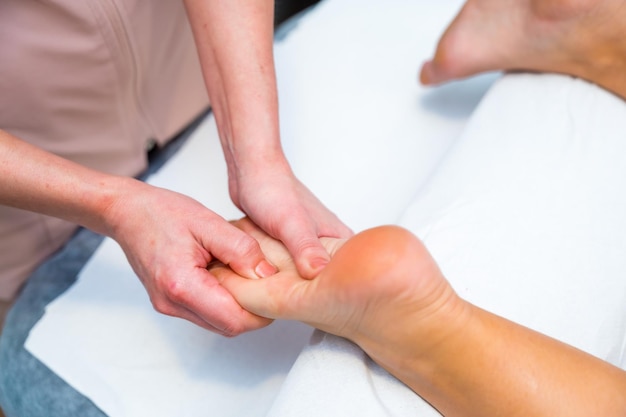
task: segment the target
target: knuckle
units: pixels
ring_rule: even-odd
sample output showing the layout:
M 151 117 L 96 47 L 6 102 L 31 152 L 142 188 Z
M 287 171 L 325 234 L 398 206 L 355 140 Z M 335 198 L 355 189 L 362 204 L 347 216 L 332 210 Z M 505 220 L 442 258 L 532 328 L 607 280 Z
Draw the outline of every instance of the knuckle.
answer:
M 157 287 L 160 294 L 165 303 L 172 304 L 170 303 L 183 304 L 188 296 L 187 286 L 184 279 L 179 275 L 165 272 L 156 276 L 155 282 L 157 283 Z
M 245 326 L 240 321 L 234 320 L 229 320 L 221 330 L 223 335 L 230 338 L 235 337 L 245 332 Z
M 165 291 L 169 300 L 175 303 L 179 304 L 184 303 L 187 297 L 187 293 L 186 292 L 183 284 L 180 280 L 172 279 L 167 282 Z
M 309 238 L 311 239 L 305 239 L 299 242 L 297 246 L 297 250 L 302 253 L 318 251 L 320 244 L 318 239 L 314 238 Z
M 295 247 L 295 255 L 300 258 L 327 257 L 327 253 L 321 244 L 320 240 L 315 238 L 300 241 Z
M 260 248 L 257 241 L 249 235 L 243 235 L 238 241 L 236 245 L 239 253 L 244 257 L 248 257 L 256 255 L 260 252 Z
M 176 310 L 174 306 L 170 302 L 163 298 L 160 297 L 151 299 L 152 307 L 158 312 L 165 315 L 171 316 L 175 316 Z
M 260 260 L 263 256 L 258 242 L 251 236 L 244 234 L 236 239 L 231 247 L 231 251 L 221 260 L 226 264 L 237 267 L 237 266 L 241 267 L 242 265 L 250 263 L 250 264 Z

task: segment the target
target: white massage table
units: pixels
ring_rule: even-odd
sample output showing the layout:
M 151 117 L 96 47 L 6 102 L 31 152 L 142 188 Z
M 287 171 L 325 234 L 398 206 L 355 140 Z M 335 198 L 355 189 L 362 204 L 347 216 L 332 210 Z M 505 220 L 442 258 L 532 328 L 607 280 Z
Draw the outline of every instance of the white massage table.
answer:
M 559 75 L 505 75 L 488 75 L 432 90 L 416 85 L 420 62 L 430 55 L 441 31 L 458 10 L 461 1 L 399 0 L 327 0 L 300 20 L 296 28 L 275 47 L 281 106 L 281 126 L 285 150 L 298 176 L 355 231 L 389 222 L 407 227 L 422 238 L 459 294 L 484 308 L 571 344 L 622 367 L 626 367 L 626 204 L 626 106 L 623 101 L 586 82 Z M 382 416 L 439 416 L 435 410 L 366 357 L 360 349 L 346 340 L 315 331 L 299 323 L 277 322 L 267 328 L 231 340 L 213 335 L 188 323 L 156 313 L 116 243 L 107 239 L 84 269 L 77 284 L 52 304 L 30 335 L 26 348 L 111 417 L 136 416 Z M 213 118 L 209 118 L 175 157 L 148 181 L 189 194 L 229 219 L 241 216 L 228 199 L 225 168 Z

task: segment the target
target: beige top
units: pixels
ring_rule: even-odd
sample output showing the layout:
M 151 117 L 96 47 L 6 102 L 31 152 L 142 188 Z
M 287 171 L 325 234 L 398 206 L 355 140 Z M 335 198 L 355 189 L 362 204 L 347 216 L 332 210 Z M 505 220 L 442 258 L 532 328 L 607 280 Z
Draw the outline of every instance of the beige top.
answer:
M 0 128 L 22 139 L 59 155 L 96 169 L 121 175 L 137 175 L 146 165 L 146 147 L 153 141 L 162 144 L 172 137 L 209 105 L 192 36 L 181 0 L 146 1 L 142 0 L 1 0 L 0 6 Z M 36 266 L 58 249 L 75 230 L 75 226 L 54 218 L 0 206 L 0 299 L 11 299 Z

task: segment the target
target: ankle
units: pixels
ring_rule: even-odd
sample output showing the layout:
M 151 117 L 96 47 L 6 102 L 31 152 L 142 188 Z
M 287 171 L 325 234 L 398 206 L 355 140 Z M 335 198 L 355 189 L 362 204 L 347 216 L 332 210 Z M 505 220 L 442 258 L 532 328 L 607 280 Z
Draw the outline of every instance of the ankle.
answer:
M 626 70 L 626 47 L 623 41 L 625 33 L 622 22 L 626 15 L 618 3 L 608 1 L 590 0 L 554 0 L 550 2 L 537 2 L 541 4 L 550 3 L 554 16 L 559 15 L 561 21 L 569 21 L 571 35 L 563 38 L 560 48 L 563 53 L 564 60 L 555 68 L 556 72 L 564 72 L 592 82 L 626 99 L 626 82 L 623 75 Z
M 396 316 L 394 321 L 389 324 L 389 330 L 380 334 L 356 341 L 373 360 L 405 383 L 411 382 L 410 386 L 415 386 L 415 381 L 428 380 L 440 363 L 444 362 L 451 351 L 449 346 L 459 346 L 459 340 L 464 331 L 474 319 L 473 306 L 459 297 L 450 286 L 446 285 L 442 290 L 436 301 L 427 308 L 422 308 L 410 315 L 405 312 L 400 316 Z
M 623 99 L 626 99 L 626 80 L 623 75 L 626 71 L 626 48 L 619 42 L 613 43 L 609 41 L 603 43 L 601 48 L 597 44 L 595 49 L 590 50 L 587 61 L 588 63 L 582 76 L 582 78 L 589 80 L 606 89 L 612 92 Z

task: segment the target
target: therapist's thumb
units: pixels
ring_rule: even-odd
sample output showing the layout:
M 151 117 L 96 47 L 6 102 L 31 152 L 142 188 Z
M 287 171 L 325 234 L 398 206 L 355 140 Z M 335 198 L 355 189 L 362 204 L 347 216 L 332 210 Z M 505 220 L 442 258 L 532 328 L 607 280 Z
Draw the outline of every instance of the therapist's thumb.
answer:
M 324 267 L 328 264 L 330 257 L 326 250 L 322 245 L 318 237 L 302 239 L 295 244 L 293 248 L 288 247 L 293 257 L 299 274 L 304 278 L 311 279 L 318 275 Z

